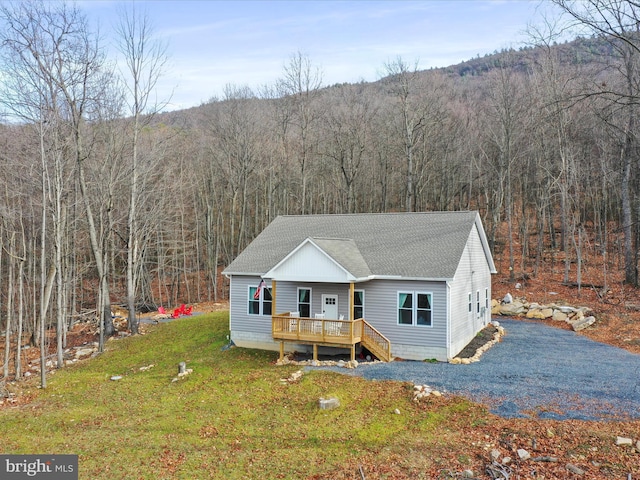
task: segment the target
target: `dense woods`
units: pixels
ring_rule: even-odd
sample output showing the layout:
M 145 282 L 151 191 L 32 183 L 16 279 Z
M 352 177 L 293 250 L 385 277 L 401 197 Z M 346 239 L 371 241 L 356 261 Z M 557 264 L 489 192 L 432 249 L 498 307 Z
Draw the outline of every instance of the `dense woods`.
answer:
M 105 55 L 105 45 L 75 5 L 49 2 L 22 2 L 1 6 L 2 74 L 0 100 L 5 116 L 0 128 L 0 287 L 0 330 L 7 332 L 3 375 L 21 376 L 20 349 L 10 349 L 10 340 L 41 347 L 43 362 L 47 351 L 44 332 L 54 327 L 60 367 L 67 328 L 87 316 L 99 319 L 101 342 L 112 333 L 111 304 L 127 306 L 131 332 L 137 331 L 135 311 L 223 298 L 227 287 L 218 274 L 276 215 L 479 209 L 494 253 L 508 257 L 511 279 L 540 274 L 552 263 L 564 269 L 565 282 L 581 283 L 584 253 L 603 259 L 598 282 L 606 292 L 609 273 L 623 270 L 626 284 L 637 286 L 640 198 L 638 101 L 640 97 L 640 8 L 619 0 L 574 3 L 557 0 L 558 7 L 588 35 L 558 45 L 552 23 L 532 35 L 532 47 L 500 52 L 443 69 L 420 70 L 419 64 L 397 56 L 382 67 L 386 75 L 377 82 L 324 86 L 320 67 L 304 54 L 294 53 L 285 64 L 280 78 L 256 91 L 241 85 L 228 85 L 223 95 L 193 109 L 163 113 L 154 89 L 166 59 L 163 46 L 155 40 L 147 18 L 134 10 L 123 11 L 116 38 L 125 62 L 117 67 Z

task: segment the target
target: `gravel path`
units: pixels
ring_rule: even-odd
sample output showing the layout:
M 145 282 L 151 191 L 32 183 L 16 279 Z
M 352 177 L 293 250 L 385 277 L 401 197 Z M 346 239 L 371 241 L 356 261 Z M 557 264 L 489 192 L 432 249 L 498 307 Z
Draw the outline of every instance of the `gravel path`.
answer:
M 554 328 L 539 322 L 500 319 L 500 323 L 507 331 L 501 342 L 484 353 L 479 362 L 468 365 L 436 364 L 408 361 L 386 363 L 362 364 L 355 370 L 335 369 L 340 372 L 376 380 L 393 379 L 428 385 L 438 390 L 462 395 L 472 400 L 486 404 L 492 413 L 505 417 L 533 417 L 550 419 L 615 420 L 640 417 L 640 356 L 618 348 L 596 342 L 570 331 Z

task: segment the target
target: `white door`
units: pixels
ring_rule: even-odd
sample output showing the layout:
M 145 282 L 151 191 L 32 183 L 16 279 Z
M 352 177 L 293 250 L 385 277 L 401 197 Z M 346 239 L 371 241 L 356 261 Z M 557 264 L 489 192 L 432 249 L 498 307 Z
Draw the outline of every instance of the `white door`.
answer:
M 324 319 L 338 319 L 338 296 L 336 295 L 322 294 L 322 308 L 325 315 Z

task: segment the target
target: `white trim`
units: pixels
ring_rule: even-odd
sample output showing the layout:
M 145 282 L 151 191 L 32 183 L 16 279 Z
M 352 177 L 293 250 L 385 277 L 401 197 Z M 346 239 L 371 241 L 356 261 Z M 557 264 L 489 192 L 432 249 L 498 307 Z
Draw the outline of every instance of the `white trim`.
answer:
M 272 286 L 267 285 L 265 281 L 265 285 L 261 291 L 259 299 L 255 300 L 251 294 L 251 289 L 256 287 L 252 285 L 247 285 L 247 297 L 246 303 L 247 311 L 247 315 L 251 317 L 264 316 L 269 316 L 273 315 L 273 296 L 271 301 L 272 309 L 272 314 L 264 314 L 264 290 L 268 289 L 272 290 Z M 251 302 L 258 302 L 258 307 L 259 313 L 252 313 L 249 306 Z
M 311 287 L 297 287 L 296 292 L 296 310 L 300 312 L 300 302 L 299 300 L 300 296 L 299 294 L 300 290 L 308 290 L 309 292 L 309 317 L 313 316 L 312 315 L 313 302 L 312 289 Z
M 398 290 L 396 293 L 397 306 L 396 311 L 396 324 L 401 327 L 410 327 L 433 328 L 434 318 L 433 292 L 421 291 Z M 430 321 L 429 325 L 422 325 L 417 323 L 418 302 L 417 295 L 429 295 L 430 310 L 429 308 L 430 315 Z M 399 298 L 400 294 L 412 294 L 412 307 L 411 311 L 412 319 L 412 324 L 401 323 L 399 314 L 401 309 L 399 302 Z M 402 310 L 408 310 L 407 308 Z M 419 310 L 425 310 L 424 308 Z
M 445 333 L 446 339 L 446 343 L 445 347 L 447 360 L 449 359 L 452 346 L 451 328 L 451 309 L 452 311 L 451 302 L 451 286 L 450 282 L 446 282 L 446 316 L 445 314 L 446 322 L 446 329 Z
M 354 300 L 353 298 L 354 303 L 352 307 L 352 310 L 354 315 L 354 319 L 361 318 L 366 318 L 365 307 L 366 309 L 366 297 L 365 290 L 363 289 L 354 289 Z M 362 317 L 357 317 L 355 314 L 355 308 L 357 307 L 355 304 L 355 296 L 356 292 L 362 292 L 362 303 L 361 307 L 362 309 Z

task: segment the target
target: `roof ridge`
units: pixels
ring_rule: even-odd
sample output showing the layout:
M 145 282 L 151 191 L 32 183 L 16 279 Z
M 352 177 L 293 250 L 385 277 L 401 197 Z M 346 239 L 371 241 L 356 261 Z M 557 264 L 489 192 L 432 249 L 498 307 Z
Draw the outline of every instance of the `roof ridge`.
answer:
M 455 210 L 451 211 L 435 211 L 413 212 L 372 212 L 350 213 L 328 213 L 306 214 L 281 214 L 276 217 L 300 218 L 298 217 L 330 217 L 343 216 L 341 217 L 350 216 L 400 216 L 404 215 L 408 216 L 413 215 L 435 215 L 471 213 L 478 213 L 478 210 Z

